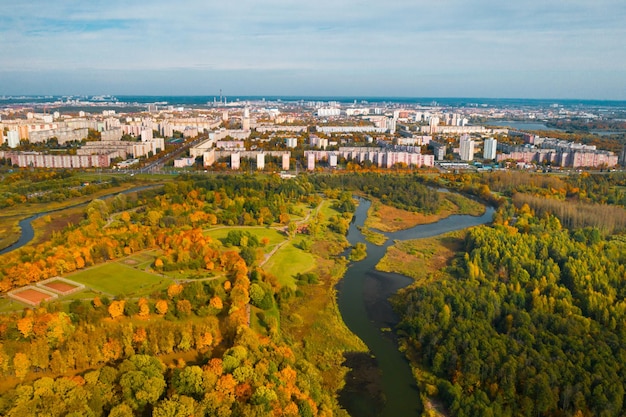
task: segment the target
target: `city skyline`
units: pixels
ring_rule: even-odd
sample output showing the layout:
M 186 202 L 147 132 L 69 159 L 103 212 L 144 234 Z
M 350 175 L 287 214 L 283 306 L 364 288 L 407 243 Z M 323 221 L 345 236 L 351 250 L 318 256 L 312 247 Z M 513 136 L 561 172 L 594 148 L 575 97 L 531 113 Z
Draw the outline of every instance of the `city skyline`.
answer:
M 499 97 L 626 100 L 626 27 L 626 3 L 617 0 L 552 2 L 527 1 L 519 5 L 486 0 L 469 3 L 453 0 L 432 4 L 421 1 L 396 1 L 391 4 L 368 1 L 297 3 L 282 1 L 225 3 L 186 1 L 174 3 L 157 1 L 128 3 L 115 0 L 104 3 L 40 2 L 7 5 L 2 19 L 0 94 L 68 94 L 215 95 L 222 89 L 232 95 L 340 95 L 418 97 Z

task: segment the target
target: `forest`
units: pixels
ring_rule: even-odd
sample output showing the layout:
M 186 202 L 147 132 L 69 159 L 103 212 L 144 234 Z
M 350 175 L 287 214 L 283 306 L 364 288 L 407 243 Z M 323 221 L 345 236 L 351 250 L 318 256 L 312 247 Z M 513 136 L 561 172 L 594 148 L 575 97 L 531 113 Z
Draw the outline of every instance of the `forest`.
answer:
M 424 392 L 441 400 L 451 416 L 624 416 L 626 340 L 626 245 L 623 217 L 624 177 L 582 175 L 564 178 L 527 174 L 495 173 L 478 178 L 448 177 L 456 186 L 475 191 L 487 186 L 510 199 L 502 200 L 492 226 L 471 228 L 462 242 L 463 250 L 450 259 L 436 279 L 421 281 L 399 293 L 393 301 L 401 319 L 398 329 L 401 345 L 413 365 Z M 589 223 L 581 222 L 571 208 L 586 204 Z M 607 193 L 610 197 L 613 205 L 607 205 Z

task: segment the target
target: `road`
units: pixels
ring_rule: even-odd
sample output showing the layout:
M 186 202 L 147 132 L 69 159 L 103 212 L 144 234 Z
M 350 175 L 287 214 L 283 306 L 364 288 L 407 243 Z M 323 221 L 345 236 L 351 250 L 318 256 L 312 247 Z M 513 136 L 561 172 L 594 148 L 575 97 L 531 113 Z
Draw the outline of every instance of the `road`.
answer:
M 199 137 L 190 142 L 186 142 L 178 148 L 173 151 L 166 154 L 162 157 L 156 160 L 137 170 L 138 173 L 152 173 L 160 171 L 166 163 L 173 159 L 178 158 L 190 148 L 208 139 L 209 138 L 202 136 L 204 137 Z

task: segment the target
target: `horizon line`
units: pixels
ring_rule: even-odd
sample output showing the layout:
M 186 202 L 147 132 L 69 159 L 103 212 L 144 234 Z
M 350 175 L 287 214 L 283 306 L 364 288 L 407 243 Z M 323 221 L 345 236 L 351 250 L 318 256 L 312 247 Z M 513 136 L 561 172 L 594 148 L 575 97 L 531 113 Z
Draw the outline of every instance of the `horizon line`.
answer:
M 32 98 L 63 97 L 112 97 L 116 98 L 121 97 L 187 97 L 200 98 L 204 97 L 215 98 L 219 97 L 228 98 L 260 98 L 258 99 L 271 98 L 308 99 L 377 99 L 386 100 L 393 99 L 412 100 L 421 100 L 425 99 L 434 100 L 438 99 L 455 100 L 519 100 L 542 101 L 591 101 L 614 102 L 626 102 L 626 99 L 590 98 L 536 97 L 490 97 L 468 96 L 427 96 L 395 95 L 344 95 L 340 94 L 336 95 L 330 94 L 325 95 L 305 94 L 215 94 L 141 94 L 126 93 L 122 94 L 98 93 L 49 94 L 42 93 L 38 94 L 1 94 L 0 100 L 24 97 Z

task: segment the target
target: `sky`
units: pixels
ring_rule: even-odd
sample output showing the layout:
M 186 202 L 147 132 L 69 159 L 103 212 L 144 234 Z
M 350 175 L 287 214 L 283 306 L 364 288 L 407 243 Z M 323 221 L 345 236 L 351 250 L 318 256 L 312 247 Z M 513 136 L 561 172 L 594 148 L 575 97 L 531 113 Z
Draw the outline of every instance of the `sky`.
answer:
M 105 94 L 120 95 L 219 95 L 235 95 L 429 97 L 553 98 L 626 100 L 626 0 L 385 0 L 229 0 L 88 0 L 32 0 L 21 2 L 4 0 L 0 20 L 0 95 L 44 94 L 57 95 Z

